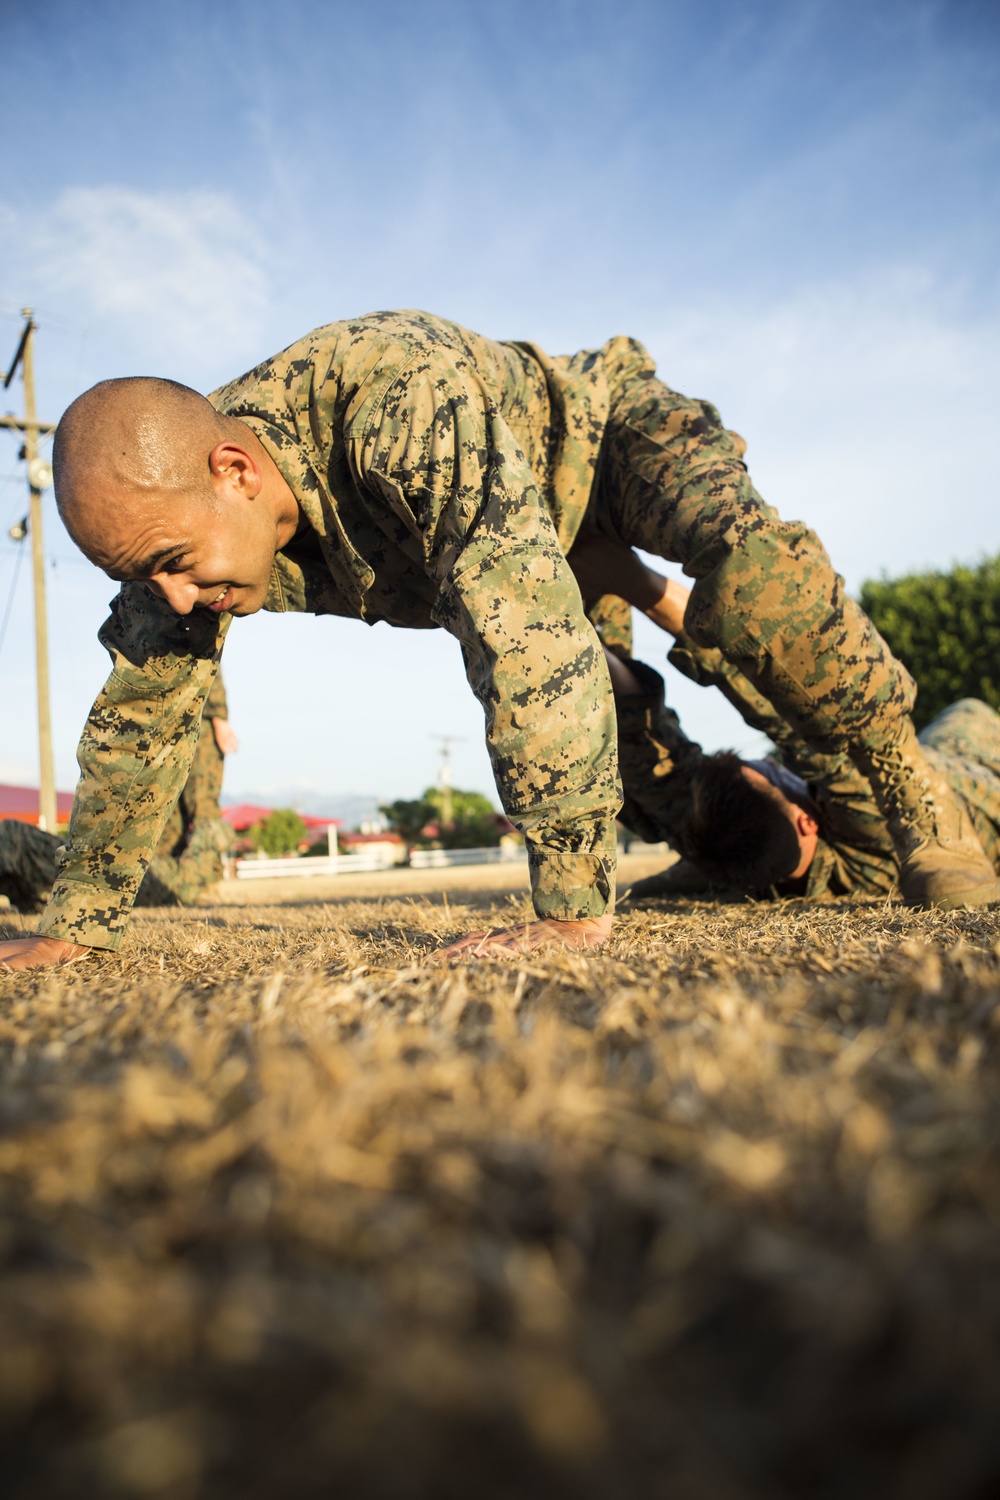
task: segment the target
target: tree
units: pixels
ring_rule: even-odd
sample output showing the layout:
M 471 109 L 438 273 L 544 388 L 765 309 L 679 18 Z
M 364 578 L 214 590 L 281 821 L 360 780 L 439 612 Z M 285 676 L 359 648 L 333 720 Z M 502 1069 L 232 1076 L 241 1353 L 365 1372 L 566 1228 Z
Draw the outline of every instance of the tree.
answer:
M 268 856 L 277 857 L 292 852 L 306 835 L 306 826 L 299 814 L 291 809 L 277 809 L 250 829 L 249 834 L 251 841 L 256 849 L 262 849 Z
M 421 842 L 428 842 L 423 837 L 423 829 L 429 823 L 433 822 L 436 816 L 436 809 L 426 797 L 410 800 L 398 799 L 389 804 L 381 805 L 379 810 L 388 821 L 391 829 L 401 837 L 409 848 Z
M 409 847 L 433 842 L 447 849 L 495 846 L 501 840 L 498 816 L 489 799 L 478 793 L 454 789 L 450 791 L 451 821 L 444 825 L 444 792 L 438 787 L 428 787 L 420 799 L 395 801 L 379 807 L 391 828 L 401 836 Z M 430 825 L 433 836 L 425 835 L 424 830 Z
M 462 791 L 454 788 L 450 790 L 451 820 L 447 825 L 443 823 L 445 795 L 441 788 L 431 787 L 424 792 L 424 799 L 433 806 L 433 816 L 440 829 L 439 841 L 444 848 L 475 848 L 496 846 L 501 838 L 497 813 L 488 798 L 479 793 Z
M 914 720 L 921 729 L 951 703 L 963 697 L 978 697 L 1000 710 L 1000 556 L 971 567 L 959 566 L 948 572 L 928 572 L 866 582 L 861 589 L 859 602 L 889 645 L 912 674 L 919 688 Z

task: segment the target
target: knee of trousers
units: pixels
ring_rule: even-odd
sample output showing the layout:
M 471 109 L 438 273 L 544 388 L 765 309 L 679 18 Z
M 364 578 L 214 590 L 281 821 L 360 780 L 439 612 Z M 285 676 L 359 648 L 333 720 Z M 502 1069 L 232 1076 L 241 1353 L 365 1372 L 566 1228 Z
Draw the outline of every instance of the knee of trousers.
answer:
M 720 538 L 700 564 L 685 619 L 686 630 L 699 644 L 716 648 L 745 674 L 791 725 L 817 743 L 837 748 L 874 734 L 880 735 L 912 708 L 916 690 L 911 677 L 852 599 L 815 534 L 801 524 L 765 521 L 758 529 Z

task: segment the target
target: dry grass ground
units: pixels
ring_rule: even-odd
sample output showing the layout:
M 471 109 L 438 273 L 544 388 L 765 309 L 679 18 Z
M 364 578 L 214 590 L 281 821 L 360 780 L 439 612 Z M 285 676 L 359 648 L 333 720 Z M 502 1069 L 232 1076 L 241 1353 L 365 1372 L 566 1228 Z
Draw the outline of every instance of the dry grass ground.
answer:
M 1 980 L 0 1392 L 3 1494 L 11 1500 L 108 1495 L 174 1500 L 349 1496 L 351 1500 L 667 1496 L 683 1500 L 876 1497 L 880 1500 L 986 1500 L 1000 1492 L 1000 915 L 922 915 L 884 904 L 658 907 L 622 917 L 605 955 L 426 966 L 440 940 L 525 911 L 524 895 L 456 871 L 447 900 L 391 883 L 332 893 L 302 887 L 282 906 L 273 890 L 225 893 L 256 904 L 137 916 L 121 955 L 54 974 Z

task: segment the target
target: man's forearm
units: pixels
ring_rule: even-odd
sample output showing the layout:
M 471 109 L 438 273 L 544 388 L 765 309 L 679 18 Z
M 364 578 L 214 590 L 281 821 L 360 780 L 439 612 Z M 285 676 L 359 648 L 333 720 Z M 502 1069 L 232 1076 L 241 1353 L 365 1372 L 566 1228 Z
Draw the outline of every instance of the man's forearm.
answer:
M 112 656 L 114 668 L 88 718 L 78 752 L 81 774 L 75 797 L 69 839 L 49 904 L 41 918 L 39 931 L 46 936 L 91 947 L 114 949 L 121 940 L 139 885 L 167 818 L 185 782 L 201 726 L 203 706 L 217 669 L 218 655 L 229 622 L 228 617 L 178 617 L 144 593 L 130 587 L 120 595 L 100 637 Z
M 39 923 L 40 934 L 92 947 L 114 949 L 120 941 L 149 860 L 188 774 L 200 728 L 202 693 L 187 692 L 188 705 L 155 700 L 149 705 L 121 699 L 122 687 L 113 676 L 93 708 L 79 747 L 80 774 L 68 841 L 50 899 Z
M 614 820 L 620 803 L 612 694 L 600 642 L 584 614 L 582 600 L 524 452 L 499 411 L 486 399 L 480 382 L 458 367 L 431 380 L 417 369 L 403 376 L 384 406 L 384 419 L 364 435 L 361 466 L 370 483 L 392 487 L 411 511 L 424 539 L 426 566 L 439 587 L 432 618 L 460 640 L 468 680 L 484 711 L 489 752 L 504 811 L 526 839 L 537 916 L 571 921 L 603 917 L 613 904 L 616 843 Z M 427 476 L 427 487 L 414 487 L 414 473 Z
M 438 618 L 462 640 L 468 677 L 486 713 L 488 744 L 499 791 L 507 816 L 526 835 L 534 904 L 538 917 L 571 920 L 603 916 L 613 905 L 616 840 L 615 817 L 620 805 L 613 704 L 606 664 L 596 634 L 583 617 L 578 591 L 558 549 L 524 549 L 495 555 L 460 577 L 442 602 Z

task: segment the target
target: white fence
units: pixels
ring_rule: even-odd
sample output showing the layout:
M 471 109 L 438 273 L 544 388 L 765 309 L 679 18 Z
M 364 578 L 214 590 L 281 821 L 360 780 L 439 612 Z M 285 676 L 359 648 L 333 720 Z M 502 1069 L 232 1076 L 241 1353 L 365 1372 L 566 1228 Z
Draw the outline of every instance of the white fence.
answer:
M 427 869 L 466 865 L 516 862 L 528 858 L 523 846 L 508 850 L 494 846 L 468 849 L 416 849 L 411 852 L 410 864 L 413 869 Z
M 389 850 L 374 850 L 369 853 L 317 857 L 243 858 L 236 861 L 236 876 L 240 879 L 248 879 L 329 876 L 364 873 L 400 867 Z M 527 856 L 523 847 L 508 850 L 496 847 L 451 850 L 437 849 L 413 850 L 410 859 L 410 867 L 416 869 L 431 869 L 467 865 L 508 863 L 525 860 Z
M 366 873 L 394 867 L 396 862 L 391 851 L 376 850 L 371 852 L 327 857 L 297 857 L 267 858 L 247 857 L 236 861 L 236 877 L 242 879 L 328 876 L 341 874 Z

